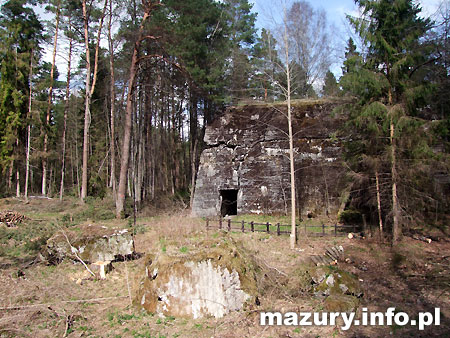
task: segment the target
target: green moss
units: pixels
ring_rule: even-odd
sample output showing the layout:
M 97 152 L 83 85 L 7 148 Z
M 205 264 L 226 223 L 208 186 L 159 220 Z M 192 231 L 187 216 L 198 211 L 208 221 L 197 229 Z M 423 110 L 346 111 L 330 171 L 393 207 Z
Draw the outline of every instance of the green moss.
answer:
M 355 297 L 348 295 L 336 294 L 332 294 L 325 299 L 324 304 L 324 310 L 331 312 L 338 312 L 355 311 L 359 304 L 359 299 Z
M 221 234 L 215 238 L 211 238 L 201 241 L 194 247 L 190 247 L 188 252 L 181 252 L 180 248 L 175 251 L 171 244 L 168 244 L 167 253 L 149 254 L 145 256 L 144 261 L 145 272 L 139 275 L 145 278 L 136 281 L 138 284 L 138 291 L 133 303 L 140 307 L 142 299 L 145 300 L 143 306 L 148 312 L 156 312 L 158 305 L 158 296 L 155 291 L 156 285 L 164 285 L 169 282 L 170 276 L 174 275 L 179 276 L 190 275 L 191 269 L 187 263 L 194 262 L 210 262 L 213 267 L 222 269 L 226 268 L 229 272 L 236 271 L 239 275 L 240 284 L 242 290 L 253 298 L 258 295 L 257 276 L 261 271 L 254 259 L 241 245 L 226 235 Z M 157 280 L 155 275 L 157 272 Z

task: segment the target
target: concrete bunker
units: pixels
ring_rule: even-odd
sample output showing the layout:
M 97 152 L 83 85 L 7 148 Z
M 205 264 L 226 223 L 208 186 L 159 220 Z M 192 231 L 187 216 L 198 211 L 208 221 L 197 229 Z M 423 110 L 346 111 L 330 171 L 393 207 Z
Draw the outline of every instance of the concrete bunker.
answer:
M 206 127 L 204 140 L 207 148 L 201 154 L 193 200 L 192 215 L 199 217 L 211 217 L 241 214 L 285 214 L 289 213 L 290 197 L 290 185 L 287 128 L 287 122 L 285 115 L 286 105 L 282 103 L 258 104 L 229 108 Z M 297 206 L 301 217 L 337 214 L 341 203 L 341 195 L 348 183 L 345 174 L 345 170 L 341 160 L 341 143 L 337 132 L 342 124 L 342 115 L 332 113 L 342 101 L 320 99 L 321 100 L 301 100 L 295 101 L 292 108 L 295 158 Z

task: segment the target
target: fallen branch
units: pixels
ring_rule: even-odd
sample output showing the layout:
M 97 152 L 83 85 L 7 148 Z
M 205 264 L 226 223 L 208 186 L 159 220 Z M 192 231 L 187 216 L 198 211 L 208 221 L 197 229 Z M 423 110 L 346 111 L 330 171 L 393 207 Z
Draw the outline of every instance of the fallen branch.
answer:
M 430 244 L 432 241 L 433 240 L 424 236 L 416 235 L 412 235 L 412 237 L 413 239 L 428 243 Z
M 125 261 L 125 268 L 126 278 L 128 294 L 130 303 L 130 310 L 132 306 L 132 299 L 130 287 L 128 274 L 127 261 Z
M 78 250 L 74 247 L 72 246 L 68 237 L 62 228 L 60 228 L 60 230 L 65 238 L 71 249 L 71 251 L 75 256 L 84 266 L 89 273 L 94 277 L 96 277 L 94 273 L 92 271 L 82 259 L 78 256 L 77 252 Z
M 68 334 L 70 329 L 73 324 L 74 315 L 69 315 L 65 317 L 67 318 L 66 319 L 65 330 L 63 337 L 67 337 Z
M 276 268 L 269 265 L 264 259 L 260 257 L 261 258 L 259 258 L 262 263 L 268 268 L 274 270 L 280 274 L 287 277 L 288 275 L 284 272 Z
M 119 299 L 128 298 L 128 296 L 118 296 L 116 297 L 95 298 L 91 299 L 71 300 L 64 301 L 62 300 L 58 302 L 60 303 L 95 303 L 108 300 Z M 42 303 L 38 304 L 27 305 L 19 306 L 21 305 L 5 307 L 0 307 L 0 311 L 19 310 L 31 308 L 36 307 L 43 307 L 54 306 L 58 304 L 59 303 Z

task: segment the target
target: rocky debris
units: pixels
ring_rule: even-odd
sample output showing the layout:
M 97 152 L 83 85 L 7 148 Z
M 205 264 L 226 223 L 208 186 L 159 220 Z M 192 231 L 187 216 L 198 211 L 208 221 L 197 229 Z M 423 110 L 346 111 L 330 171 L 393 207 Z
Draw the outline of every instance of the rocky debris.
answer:
M 333 265 L 337 264 L 338 261 L 341 260 L 344 252 L 344 250 L 342 246 L 337 246 L 333 247 L 328 247 L 323 255 L 315 255 L 310 257 L 310 261 L 315 265 L 318 266 Z
M 84 225 L 76 229 L 64 230 L 59 231 L 48 240 L 42 251 L 42 255 L 45 260 L 52 264 L 58 263 L 67 257 L 74 260 L 83 260 L 86 264 L 102 261 L 113 261 L 133 256 L 134 252 L 134 242 L 132 234 L 126 229 L 112 229 L 105 226 L 88 224 L 90 225 Z
M 309 263 L 300 265 L 290 276 L 286 288 L 287 294 L 295 298 L 307 294 L 313 295 L 316 297 L 324 298 L 324 304 L 327 311 L 347 311 L 356 309 L 363 294 L 360 282 L 356 276 L 335 266 L 316 266 Z
M 229 239 L 208 240 L 198 246 L 202 249 L 188 254 L 173 254 L 161 253 L 157 255 L 148 255 L 145 260 L 145 270 L 144 275 L 139 284 L 134 303 L 150 312 L 168 316 L 195 318 L 210 316 L 219 318 L 231 312 L 241 310 L 248 301 L 256 302 L 257 291 L 256 274 L 258 268 L 250 256 L 238 245 Z
M 15 227 L 19 224 L 23 222 L 24 220 L 28 219 L 27 217 L 19 213 L 12 211 L 3 211 L 5 212 L 0 212 L 0 224 L 4 224 L 8 227 Z
M 326 297 L 325 302 L 325 308 L 329 311 L 341 311 L 354 310 L 359 303 L 359 299 L 363 294 L 358 278 L 354 275 L 346 271 L 333 267 L 327 267 L 316 267 L 310 271 L 313 285 L 313 293 L 317 296 L 322 296 Z

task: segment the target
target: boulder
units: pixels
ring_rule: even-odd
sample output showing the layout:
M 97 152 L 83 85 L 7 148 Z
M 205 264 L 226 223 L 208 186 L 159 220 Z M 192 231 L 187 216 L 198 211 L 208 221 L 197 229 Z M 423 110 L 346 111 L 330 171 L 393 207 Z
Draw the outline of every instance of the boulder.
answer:
M 335 266 L 316 266 L 312 261 L 306 264 L 299 266 L 290 277 L 287 287 L 287 291 L 289 295 L 296 297 L 305 293 L 324 298 L 324 306 L 327 311 L 350 311 L 356 309 L 363 294 L 358 278 L 354 275 Z
M 314 287 L 314 293 L 317 295 L 328 296 L 332 294 L 345 295 L 350 295 L 358 298 L 362 296 L 362 290 L 357 277 L 350 273 L 337 268 L 323 267 L 319 267 L 312 270 L 311 273 L 312 279 L 315 284 Z
M 313 285 L 313 293 L 317 296 L 325 296 L 324 306 L 327 311 L 351 311 L 356 309 L 359 303 L 359 299 L 363 294 L 358 278 L 352 274 L 348 272 L 335 267 L 326 266 L 312 268 L 310 272 Z
M 145 270 L 143 278 L 139 281 L 138 290 L 135 300 L 135 304 L 150 312 L 170 316 L 190 318 L 198 318 L 209 316 L 220 318 L 230 312 L 242 309 L 247 302 L 256 300 L 257 294 L 256 274 L 259 269 L 251 257 L 238 245 L 230 239 L 221 238 L 214 240 L 208 240 L 198 245 L 199 249 L 190 251 L 184 254 L 174 253 L 169 254 L 164 252 L 157 255 L 148 255 L 145 260 Z
M 88 224 L 75 229 L 65 230 L 61 230 L 54 234 L 47 242 L 42 253 L 46 260 L 52 263 L 58 263 L 66 257 L 77 261 L 79 256 L 85 263 L 92 263 L 100 261 L 114 261 L 134 254 L 134 242 L 132 234 L 126 229 L 112 229 L 105 226 Z

